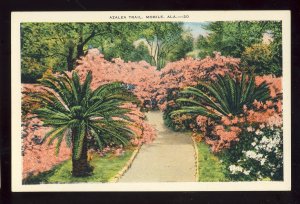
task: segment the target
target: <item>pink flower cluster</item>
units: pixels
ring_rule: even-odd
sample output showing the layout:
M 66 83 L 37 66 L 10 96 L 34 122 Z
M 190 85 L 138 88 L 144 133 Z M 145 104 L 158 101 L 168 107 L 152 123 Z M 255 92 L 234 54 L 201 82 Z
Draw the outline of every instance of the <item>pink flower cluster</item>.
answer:
M 232 141 L 239 141 L 239 134 L 243 131 L 251 132 L 256 130 L 252 127 L 254 126 L 258 128 L 281 128 L 283 123 L 282 112 L 282 100 L 276 96 L 282 93 L 281 78 L 276 78 L 272 76 L 268 75 L 269 76 L 260 76 L 256 77 L 256 85 L 258 85 L 265 81 L 269 84 L 270 90 L 270 95 L 272 99 L 265 102 L 265 103 L 255 100 L 250 108 L 244 105 L 242 114 L 234 116 L 230 114 L 227 116 L 223 116 L 220 121 L 214 121 L 204 116 L 200 115 L 196 117 L 196 123 L 198 126 L 198 130 L 199 130 L 206 135 L 205 140 L 210 146 L 211 144 L 212 151 L 217 152 L 221 151 L 224 148 L 229 148 Z
M 200 129 L 204 134 L 206 136 L 205 140 L 207 144 L 211 145 L 211 147 L 212 151 L 217 152 L 218 152 L 224 148 L 229 148 L 232 141 L 239 141 L 238 137 L 241 132 L 241 128 L 238 125 L 244 122 L 243 118 L 239 118 L 236 116 L 233 117 L 232 115 L 222 117 L 221 121 L 215 121 L 211 119 L 204 116 L 199 115 L 196 119 L 196 122 Z M 213 137 L 215 139 L 212 139 L 212 135 Z
M 255 81 L 256 85 L 258 85 L 265 81 L 269 84 L 270 94 L 271 97 L 274 98 L 279 94 L 282 93 L 282 77 L 275 77 L 271 75 L 266 75 L 262 76 L 257 76 L 255 77 Z
M 22 84 L 22 115 L 22 134 L 22 144 L 23 166 L 23 170 L 22 174 L 23 178 L 25 178 L 31 175 L 35 175 L 41 172 L 48 171 L 54 166 L 70 158 L 71 150 L 67 146 L 65 141 L 62 142 L 59 154 L 56 158 L 55 151 L 56 141 L 54 141 L 52 145 L 48 146 L 48 140 L 41 144 L 39 144 L 44 136 L 50 129 L 42 126 L 43 122 L 38 119 L 33 117 L 33 115 L 29 113 L 27 109 L 31 109 L 36 105 L 28 101 L 28 95 L 25 93 L 32 92 L 42 91 L 41 87 L 37 85 L 27 84 Z M 23 112 L 23 108 L 27 108 L 25 112 Z
M 22 174 L 23 178 L 25 178 L 31 175 L 35 175 L 41 172 L 48 171 L 54 166 L 70 158 L 71 152 L 70 148 L 68 148 L 65 141 L 62 142 L 59 154 L 58 156 L 55 156 L 55 151 L 56 141 L 54 141 L 52 145 L 48 145 L 48 140 L 41 144 L 39 144 L 41 140 L 44 136 L 51 128 L 42 127 L 42 121 L 36 118 L 30 119 L 33 115 L 28 114 L 25 121 L 22 124 L 22 143 L 23 165 L 23 170 Z
M 244 109 L 247 123 L 251 124 L 256 123 L 264 124 L 268 127 L 282 127 L 283 122 L 282 113 L 282 102 L 280 101 L 274 103 L 270 101 L 266 101 L 266 103 L 263 103 L 255 101 L 254 104 L 254 109 L 248 110 Z
M 92 89 L 95 89 L 101 85 L 113 82 L 122 82 L 127 84 L 133 86 L 133 91 L 135 95 L 139 98 L 144 105 L 150 108 L 151 104 L 145 104 L 145 101 L 149 101 L 156 97 L 156 90 L 159 89 L 160 71 L 156 71 L 156 67 L 152 66 L 145 61 L 135 62 L 125 62 L 119 58 L 111 60 L 112 62 L 105 60 L 103 55 L 99 53 L 98 49 L 90 49 L 87 55 L 83 57 L 77 61 L 79 65 L 75 69 L 78 73 L 81 79 L 85 79 L 85 77 L 88 71 L 92 71 L 93 79 L 91 85 Z
M 197 59 L 189 58 L 183 59 L 179 61 L 173 62 L 168 63 L 161 71 L 160 88 L 157 90 L 158 94 L 157 99 L 158 101 L 165 98 L 167 94 L 167 89 L 180 89 L 184 88 L 188 86 L 195 86 L 201 80 L 211 79 L 215 79 L 217 74 L 223 75 L 227 73 L 233 76 L 240 74 L 239 68 L 239 64 L 240 60 L 236 58 L 228 57 L 221 56 L 219 52 L 215 52 L 215 57 L 207 57 L 203 59 Z M 160 105 L 160 109 L 164 110 L 167 102 Z
M 266 128 L 264 127 L 273 128 L 281 128 L 283 123 L 282 112 L 282 101 L 275 102 L 267 101 L 265 103 L 254 101 L 253 108 L 249 110 L 245 105 L 244 108 L 244 113 L 238 116 L 233 116 L 231 115 L 222 117 L 221 121 L 210 122 L 210 124 L 207 123 L 208 119 L 202 116 L 198 116 L 196 121 L 199 126 L 201 131 L 207 135 L 205 142 L 210 145 L 213 152 L 218 152 L 225 148 L 230 148 L 231 142 L 239 140 L 239 134 L 243 131 L 252 132 L 256 130 L 252 126 L 256 126 L 259 128 Z M 209 125 L 214 128 L 210 133 L 207 130 Z M 216 136 L 212 140 L 211 136 Z
M 78 65 L 75 69 L 79 74 L 82 80 L 85 78 L 87 72 L 91 70 L 93 75 L 93 81 L 91 85 L 94 90 L 100 85 L 112 82 L 119 81 L 133 86 L 132 91 L 141 101 L 146 108 L 152 108 L 151 100 L 157 102 L 164 101 L 163 103 L 159 103 L 159 109 L 164 110 L 166 106 L 165 98 L 169 89 L 178 88 L 183 88 L 187 86 L 195 86 L 200 79 L 206 79 L 215 78 L 217 74 L 223 75 L 227 73 L 234 75 L 240 74 L 239 67 L 239 59 L 235 58 L 221 56 L 220 53 L 216 52 L 214 57 L 207 57 L 203 59 L 196 59 L 188 58 L 177 61 L 168 63 L 160 72 L 153 66 L 144 61 L 136 62 L 125 62 L 119 58 L 111 60 L 112 62 L 105 60 L 103 55 L 96 49 L 90 49 L 86 55 L 77 61 Z
M 206 139 L 206 143 L 212 146 L 212 151 L 215 152 L 219 152 L 221 149 L 230 147 L 230 143 L 233 141 L 237 141 L 239 140 L 238 136 L 241 132 L 241 130 L 239 127 L 235 126 L 232 126 L 216 125 L 211 133 L 218 137 L 218 140 L 211 140 L 211 139 L 207 137 Z

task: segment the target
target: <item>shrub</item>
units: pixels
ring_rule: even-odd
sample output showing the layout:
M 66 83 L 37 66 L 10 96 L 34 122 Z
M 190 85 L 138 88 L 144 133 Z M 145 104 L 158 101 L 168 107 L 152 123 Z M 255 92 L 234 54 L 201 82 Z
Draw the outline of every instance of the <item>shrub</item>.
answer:
M 244 130 L 244 124 L 257 124 L 274 125 L 279 126 L 282 122 L 282 111 L 281 94 L 278 86 L 272 84 L 269 77 L 269 86 L 265 80 L 257 79 L 243 75 L 239 78 L 233 79 L 226 75 L 222 77 L 218 75 L 217 80 L 205 83 L 201 82 L 197 87 L 189 87 L 179 93 L 183 94 L 177 101 L 180 105 L 177 109 L 170 112 L 170 117 L 175 121 L 175 117 L 182 115 L 188 115 L 190 119 L 185 127 L 195 132 L 200 131 L 204 134 L 206 143 L 210 145 L 213 152 L 219 152 L 223 149 L 229 148 L 235 142 L 239 141 L 239 136 Z M 279 84 L 274 79 L 275 84 Z
M 282 72 L 281 68 L 274 58 L 272 50 L 271 45 L 262 43 L 259 44 L 254 44 L 251 46 L 246 48 L 241 57 L 241 63 L 242 67 L 246 67 L 248 71 L 253 72 L 259 75 L 274 74 L 272 75 L 281 76 Z
M 160 76 L 160 72 L 156 70 L 156 67 L 152 66 L 145 61 L 135 62 L 125 62 L 119 58 L 111 60 L 112 62 L 105 60 L 103 55 L 99 53 L 98 49 L 90 49 L 86 56 L 82 57 L 77 61 L 78 65 L 75 69 L 78 73 L 81 80 L 85 78 L 85 76 L 88 71 L 92 71 L 93 80 L 91 83 L 91 88 L 94 89 L 101 85 L 114 82 L 121 82 L 127 85 L 128 89 L 134 93 L 142 103 L 143 107 L 148 108 L 155 108 L 157 91 L 159 88 Z
M 175 110 L 179 109 L 179 104 L 176 103 L 176 101 L 181 95 L 180 90 L 188 86 L 196 86 L 200 80 L 208 80 L 212 78 L 215 79 L 217 74 L 223 74 L 227 73 L 231 75 L 238 74 L 240 73 L 238 65 L 239 63 L 239 59 L 228 57 L 221 56 L 219 52 L 215 52 L 213 57 L 207 57 L 203 59 L 196 59 L 188 58 L 175 62 L 168 63 L 161 71 L 160 87 L 157 91 L 156 99 L 158 103 L 159 108 L 164 111 L 164 120 L 166 125 L 174 130 L 184 130 L 189 129 L 196 126 L 195 120 L 196 116 L 180 115 L 175 116 L 172 118 L 170 117 L 170 113 Z
M 243 180 L 247 181 L 256 180 L 283 180 L 283 134 L 281 128 L 270 128 L 266 127 L 262 128 L 253 128 L 252 126 L 248 126 L 244 132 L 239 136 L 239 140 L 236 144 L 231 146 L 231 148 L 226 150 L 223 154 L 224 163 L 227 167 L 227 177 L 233 180 Z
M 178 89 L 171 89 L 167 90 L 168 93 L 166 98 L 167 104 L 165 110 L 164 108 L 163 117 L 165 125 L 171 128 L 172 130 L 177 131 L 182 131 L 187 130 L 191 128 L 190 125 L 194 120 L 195 122 L 195 117 L 190 115 L 179 115 L 172 117 L 170 115 L 171 112 L 179 109 L 180 108 L 179 104 L 174 101 L 180 96 L 178 96 L 180 93 Z
M 215 52 L 213 57 L 207 57 L 203 59 L 195 59 L 189 58 L 183 59 L 179 61 L 169 63 L 161 70 L 159 87 L 156 98 L 158 102 L 159 106 L 161 110 L 165 110 L 166 107 L 169 100 L 173 100 L 177 99 L 173 97 L 177 96 L 173 92 L 184 88 L 188 86 L 196 86 L 200 80 L 204 81 L 212 79 L 215 79 L 218 74 L 225 75 L 223 74 L 228 73 L 231 77 L 240 73 L 239 66 L 239 59 L 228 57 L 221 56 L 219 52 Z
M 57 143 L 56 141 L 49 145 L 46 143 L 41 143 L 42 139 L 45 135 L 51 129 L 48 127 L 43 127 L 41 119 L 33 118 L 33 114 L 28 114 L 23 117 L 22 128 L 22 150 L 23 166 L 22 177 L 26 178 L 29 176 L 36 175 L 42 172 L 49 171 L 52 167 L 57 165 L 70 158 L 71 152 L 70 148 L 68 148 L 66 141 L 62 141 L 60 147 L 60 151 L 58 156 L 54 156 L 55 154 L 55 147 Z
M 264 82 L 257 86 L 255 85 L 255 81 L 254 77 L 247 77 L 246 75 L 242 75 L 241 79 L 235 79 L 226 74 L 225 76 L 217 75 L 217 80 L 210 82 L 212 83 L 199 82 L 197 87 L 188 87 L 184 89 L 181 93 L 184 97 L 178 99 L 175 101 L 181 104 L 180 109 L 171 113 L 171 116 L 179 114 L 193 114 L 205 116 L 214 119 L 218 120 L 223 116 L 228 116 L 230 115 L 235 116 L 239 114 L 243 113 L 243 107 L 251 105 L 256 98 L 259 101 L 265 101 L 270 98 L 269 93 L 268 85 Z

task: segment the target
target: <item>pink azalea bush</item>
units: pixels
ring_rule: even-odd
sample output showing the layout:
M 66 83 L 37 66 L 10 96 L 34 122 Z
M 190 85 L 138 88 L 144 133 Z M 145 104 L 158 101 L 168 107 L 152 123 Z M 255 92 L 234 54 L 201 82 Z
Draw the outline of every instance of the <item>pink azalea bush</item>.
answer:
M 156 98 L 156 93 L 160 86 L 159 84 L 160 80 L 160 71 L 156 71 L 156 67 L 152 66 L 145 61 L 135 62 L 125 62 L 121 59 L 117 58 L 112 60 L 112 62 L 105 60 L 103 55 L 96 49 L 90 49 L 87 55 L 82 57 L 77 61 L 79 65 L 75 69 L 83 80 L 87 72 L 91 70 L 93 76 L 93 80 L 91 85 L 92 89 L 96 89 L 98 86 L 109 83 L 119 81 L 117 82 L 122 82 L 127 85 L 129 89 L 132 89 L 133 93 L 139 98 L 144 106 L 151 109 L 151 105 L 150 101 Z
M 206 58 L 202 59 L 196 59 L 190 58 L 183 59 L 179 61 L 173 62 L 168 63 L 161 71 L 160 86 L 158 90 L 158 94 L 156 98 L 160 105 L 159 106 L 161 110 L 165 110 L 167 106 L 168 101 L 166 99 L 168 94 L 176 95 L 175 90 L 182 89 L 188 86 L 196 86 L 200 80 L 215 79 L 217 74 L 225 75 L 227 72 L 232 77 L 241 73 L 239 69 L 239 64 L 240 60 L 236 58 L 220 56 L 222 55 L 218 52 L 214 52 L 215 56 L 211 57 L 207 56 Z
M 180 115 L 174 116 L 174 118 L 169 118 L 169 113 L 175 110 L 179 107 L 174 101 L 178 98 L 178 92 L 188 86 L 195 86 L 201 81 L 207 81 L 211 79 L 215 79 L 218 74 L 222 75 L 229 74 L 231 77 L 238 76 L 241 74 L 239 67 L 240 60 L 236 58 L 221 56 L 220 52 L 214 52 L 214 57 L 207 56 L 206 58 L 200 59 L 187 58 L 179 61 L 169 63 L 161 70 L 160 89 L 157 90 L 157 100 L 159 108 L 164 112 L 164 118 L 166 125 L 177 131 L 185 129 L 190 129 L 190 126 L 196 126 L 195 122 L 196 118 L 192 116 Z
M 264 103 L 256 100 L 253 103 L 251 107 L 243 106 L 243 113 L 239 115 L 235 116 L 230 115 L 221 117 L 223 118 L 219 121 L 214 121 L 204 116 L 199 116 L 195 119 L 199 129 L 205 134 L 210 134 L 215 136 L 213 140 L 209 137 L 206 138 L 206 142 L 211 146 L 213 152 L 220 152 L 224 148 L 229 148 L 232 142 L 239 141 L 239 134 L 245 130 L 245 125 L 259 125 L 263 127 L 281 127 L 283 122 L 282 119 L 282 101 L 279 96 L 279 98 L 273 100 L 269 100 Z M 274 82 L 267 76 L 268 83 L 269 83 L 270 94 L 272 98 L 275 98 L 281 94 L 282 94 L 282 90 L 280 88 L 280 79 L 274 78 Z M 263 82 L 259 76 L 257 85 Z
M 283 125 L 282 110 L 282 98 L 281 79 L 269 76 L 255 78 L 258 85 L 260 82 L 261 84 L 264 79 L 268 81 L 269 85 L 271 99 L 264 102 L 255 100 L 252 105 L 248 107 L 244 106 L 242 114 L 235 116 L 230 115 L 221 117 L 221 120 L 216 121 L 204 116 L 199 115 L 196 119 L 198 130 L 202 132 L 206 143 L 210 145 L 212 151 L 221 155 L 223 159 L 224 164 L 227 168 L 228 172 L 228 178 L 235 180 L 283 180 L 283 134 L 282 129 Z
M 41 143 L 43 137 L 50 129 L 46 127 L 43 127 L 43 123 L 38 119 L 33 117 L 33 115 L 29 113 L 29 105 L 35 105 L 28 102 L 28 96 L 23 92 L 30 92 L 41 91 L 38 85 L 23 84 L 22 111 L 26 115 L 22 115 L 22 145 L 23 167 L 22 175 L 24 179 L 29 176 L 36 175 L 39 173 L 50 170 L 53 166 L 57 165 L 66 160 L 70 158 L 71 150 L 67 146 L 66 141 L 63 141 L 61 145 L 60 151 L 58 156 L 55 156 L 55 148 L 56 142 L 48 146 L 48 141 Z
M 157 82 L 159 78 L 159 74 L 155 69 L 145 62 L 131 62 L 125 63 L 119 59 L 115 59 L 114 62 L 109 62 L 103 59 L 102 55 L 93 49 L 89 54 L 79 60 L 79 64 L 75 69 L 80 75 L 82 81 L 88 70 L 93 71 L 93 80 L 91 86 L 92 89 L 96 89 L 98 86 L 115 81 L 121 81 L 128 85 L 133 85 L 133 91 L 144 105 L 147 100 L 151 100 Z M 23 137 L 23 179 L 31 175 L 35 175 L 41 172 L 49 170 L 54 166 L 70 158 L 70 150 L 63 142 L 60 153 L 56 158 L 55 153 L 55 144 L 48 146 L 46 141 L 43 143 L 40 142 L 50 128 L 42 127 L 42 122 L 32 118 L 30 112 L 31 108 L 37 108 L 34 103 L 29 100 L 31 92 L 42 91 L 42 87 L 38 85 L 23 84 L 22 109 L 22 118 L 24 124 L 30 124 L 23 127 L 24 128 L 23 132 L 27 135 Z M 145 116 L 137 105 L 129 103 L 124 105 L 128 108 L 132 110 L 128 116 L 134 121 L 133 125 L 129 127 L 135 132 L 135 136 L 131 141 L 132 145 L 139 146 L 143 144 L 152 142 L 156 136 L 155 129 L 145 121 Z M 118 156 L 122 155 L 125 147 L 108 147 L 103 150 L 98 152 L 100 155 L 104 155 L 108 152 L 111 152 Z M 34 129 L 32 129 L 31 124 L 36 124 Z

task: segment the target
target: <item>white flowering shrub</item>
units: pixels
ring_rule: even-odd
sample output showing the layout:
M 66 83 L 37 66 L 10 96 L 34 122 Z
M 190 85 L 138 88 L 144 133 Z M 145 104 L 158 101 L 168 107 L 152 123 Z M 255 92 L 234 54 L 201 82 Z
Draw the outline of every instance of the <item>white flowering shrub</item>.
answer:
M 232 147 L 224 152 L 223 157 L 223 161 L 228 170 L 227 173 L 229 178 L 233 180 L 243 181 L 264 180 L 283 180 L 283 135 L 282 128 L 258 128 L 248 127 L 240 136 L 240 141 L 236 142 Z

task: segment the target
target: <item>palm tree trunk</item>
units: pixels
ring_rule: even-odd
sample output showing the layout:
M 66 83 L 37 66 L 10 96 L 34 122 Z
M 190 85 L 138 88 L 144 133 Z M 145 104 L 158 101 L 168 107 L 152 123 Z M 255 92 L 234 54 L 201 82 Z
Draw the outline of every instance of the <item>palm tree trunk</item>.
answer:
M 83 145 L 81 155 L 79 159 L 76 159 L 74 155 L 74 149 L 73 147 L 72 154 L 72 176 L 75 177 L 83 177 L 92 175 L 93 169 L 93 167 L 88 163 L 87 156 L 88 147 L 87 146 L 87 140 L 85 136 L 85 138 L 83 142 Z M 75 134 L 74 130 L 72 134 Z

